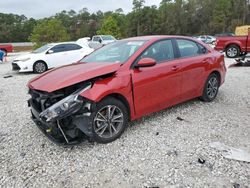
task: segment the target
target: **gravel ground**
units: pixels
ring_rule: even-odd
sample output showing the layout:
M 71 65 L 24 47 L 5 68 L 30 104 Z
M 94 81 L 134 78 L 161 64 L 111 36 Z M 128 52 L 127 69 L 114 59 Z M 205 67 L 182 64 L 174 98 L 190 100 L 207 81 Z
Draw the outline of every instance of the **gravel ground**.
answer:
M 208 145 L 212 142 L 219 142 L 237 148 L 242 148 L 250 153 L 250 68 L 245 67 L 229 68 L 225 84 L 221 88 L 216 100 L 211 103 L 203 103 L 196 99 L 130 123 L 130 126 L 120 139 L 107 145 L 87 143 L 71 148 L 60 147 L 50 142 L 38 129 L 30 119 L 30 113 L 26 102 L 28 98 L 26 83 L 36 74 L 18 74 L 11 71 L 11 63 L 0 64 L 0 173 L 0 187 L 226 187 L 250 187 L 250 163 L 225 159 L 220 151 L 215 150 Z M 227 65 L 232 64 L 233 60 L 226 59 Z M 5 74 L 10 74 L 14 77 L 2 78 Z M 198 162 L 198 158 L 205 160 L 203 164 Z M 183 121 L 178 120 L 177 117 L 182 117 Z

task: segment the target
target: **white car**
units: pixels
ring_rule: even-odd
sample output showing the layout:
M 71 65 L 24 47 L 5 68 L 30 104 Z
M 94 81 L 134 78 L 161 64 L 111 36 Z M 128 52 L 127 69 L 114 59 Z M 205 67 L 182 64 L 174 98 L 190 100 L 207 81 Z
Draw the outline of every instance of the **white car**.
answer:
M 12 63 L 12 69 L 21 72 L 32 72 L 41 73 L 46 71 L 47 70 L 52 68 L 70 64 L 74 63 L 80 60 L 85 56 L 93 52 L 95 50 L 94 49 L 78 44 L 74 42 L 67 42 L 63 43 L 54 43 L 45 45 L 26 55 L 19 56 L 19 57 L 15 59 Z

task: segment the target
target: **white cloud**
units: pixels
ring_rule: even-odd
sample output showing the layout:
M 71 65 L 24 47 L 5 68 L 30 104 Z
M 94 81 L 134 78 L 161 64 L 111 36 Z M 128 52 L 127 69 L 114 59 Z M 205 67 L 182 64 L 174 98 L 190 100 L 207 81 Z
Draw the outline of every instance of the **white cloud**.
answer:
M 78 11 L 81 9 L 86 7 L 91 12 L 95 12 L 99 10 L 104 11 L 102 12 L 109 11 L 113 11 L 121 7 L 126 13 L 132 10 L 133 5 L 132 4 L 132 0 L 76 0 L 56 0 L 58 1 L 52 0 L 15 0 L 1 0 L 0 7 L 0 12 L 4 13 L 23 14 L 28 17 L 39 18 L 48 17 L 53 15 L 64 10 L 69 10 L 74 9 L 72 10 Z M 146 0 L 146 6 L 156 5 L 158 6 L 161 0 Z

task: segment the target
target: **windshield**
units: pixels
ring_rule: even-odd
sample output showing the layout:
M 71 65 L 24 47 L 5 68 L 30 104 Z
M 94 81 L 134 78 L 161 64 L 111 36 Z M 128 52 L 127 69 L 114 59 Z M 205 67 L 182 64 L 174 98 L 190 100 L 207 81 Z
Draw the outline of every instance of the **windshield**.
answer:
M 45 45 L 33 51 L 32 53 L 40 53 L 44 52 L 50 48 L 51 47 L 53 46 L 48 44 L 46 45 Z
M 103 40 L 116 40 L 113 36 L 109 35 L 103 35 L 101 36 Z
M 103 47 L 94 52 L 88 56 L 82 59 L 81 62 L 89 63 L 94 62 L 105 62 L 109 63 L 110 62 L 123 63 L 127 61 L 129 57 L 130 57 L 147 41 L 119 41 L 114 43 L 113 43 Z

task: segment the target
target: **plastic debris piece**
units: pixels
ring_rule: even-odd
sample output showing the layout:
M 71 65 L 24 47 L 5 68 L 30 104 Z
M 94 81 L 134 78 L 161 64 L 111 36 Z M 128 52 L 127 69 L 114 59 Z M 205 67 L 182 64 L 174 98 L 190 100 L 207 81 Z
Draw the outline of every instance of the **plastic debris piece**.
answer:
M 207 161 L 201 157 L 200 158 L 199 156 L 198 161 L 200 164 L 203 164 Z
M 184 121 L 184 119 L 180 117 L 177 117 L 177 120 L 182 121 Z
M 210 143 L 210 147 L 211 147 L 219 151 L 222 151 L 225 158 L 239 161 L 248 162 L 250 163 L 250 153 L 246 152 L 245 150 L 239 149 L 232 147 L 230 147 L 226 145 L 219 142 L 213 142 L 215 143 Z
M 3 76 L 3 78 L 9 78 L 14 76 L 11 75 L 7 75 Z

